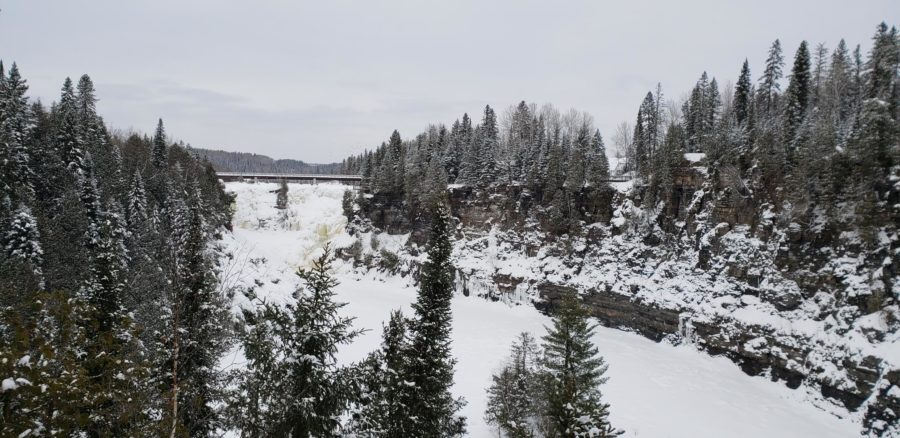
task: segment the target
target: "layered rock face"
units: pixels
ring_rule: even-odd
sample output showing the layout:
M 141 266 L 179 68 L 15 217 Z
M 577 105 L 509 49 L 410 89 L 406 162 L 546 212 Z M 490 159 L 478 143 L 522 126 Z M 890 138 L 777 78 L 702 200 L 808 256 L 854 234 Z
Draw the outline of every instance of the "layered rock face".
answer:
M 897 268 L 898 230 L 890 218 L 883 218 L 884 226 L 870 236 L 827 225 L 794 223 L 783 207 L 751 204 L 698 169 L 684 168 L 675 175 L 675 185 L 651 203 L 647 188 L 584 190 L 569 201 L 575 217 L 561 231 L 552 210 L 532 201 L 541 197 L 516 187 L 489 193 L 454 187 L 448 192 L 452 211 L 459 223 L 454 253 L 459 288 L 464 294 L 533 305 L 551 313 L 559 296 L 568 289 L 579 293 L 602 324 L 637 332 L 656 341 L 691 344 L 711 354 L 727 356 L 750 375 L 764 375 L 809 393 L 810 399 L 825 409 L 855 416 L 869 433 L 888 436 L 900 432 L 900 349 Z M 411 234 L 399 257 L 412 268 L 420 261 L 427 219 L 412 213 L 391 196 L 375 195 L 362 211 L 375 231 Z

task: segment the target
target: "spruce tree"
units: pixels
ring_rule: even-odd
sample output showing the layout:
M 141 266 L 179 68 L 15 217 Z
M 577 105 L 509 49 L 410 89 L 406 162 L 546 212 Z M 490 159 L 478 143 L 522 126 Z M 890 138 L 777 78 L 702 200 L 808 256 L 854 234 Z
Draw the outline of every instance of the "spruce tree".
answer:
M 735 88 L 733 100 L 733 111 L 736 122 L 742 126 L 746 124 L 750 115 L 751 95 L 752 89 L 749 64 L 745 58 L 740 75 Z
M 832 54 L 825 92 L 828 106 L 829 115 L 838 126 L 838 144 L 845 145 L 850 120 L 854 110 L 853 62 L 845 42 L 842 38 Z
M 486 188 L 492 184 L 497 178 L 497 157 L 499 145 L 499 130 L 497 124 L 496 114 L 488 104 L 485 108 L 480 131 L 480 144 L 478 148 L 477 162 L 478 170 L 477 180 L 479 188 Z
M 763 76 L 760 79 L 760 83 L 758 91 L 760 102 L 761 110 L 767 113 L 773 111 L 777 103 L 778 95 L 780 91 L 780 83 L 784 61 L 780 42 L 777 38 L 773 43 L 769 51 Z
M 62 159 L 68 169 L 77 174 L 83 173 L 85 165 L 84 160 L 85 159 L 84 140 L 79 123 L 76 100 L 71 79 L 66 77 L 57 111 L 59 119 L 56 130 L 55 141 L 57 152 Z
M 135 171 L 127 196 L 126 216 L 130 231 L 134 232 L 148 220 L 148 209 L 146 193 L 141 176 L 140 171 Z
M 30 164 L 31 158 L 28 145 L 32 127 L 32 118 L 26 94 L 28 88 L 25 81 L 21 76 L 17 66 L 14 62 L 7 78 L 0 72 L 0 125 L 0 194 L 0 202 L 7 202 L 11 205 L 15 205 L 20 199 L 31 194 L 32 181 L 34 177 Z
M 540 421 L 538 409 L 540 405 L 539 396 L 540 390 L 535 383 L 538 373 L 537 362 L 539 351 L 532 335 L 523 331 L 511 345 L 511 354 L 499 372 L 492 376 L 493 383 L 487 390 L 488 396 L 485 420 L 490 424 L 495 425 L 510 438 L 530 438 L 536 435 L 535 425 Z
M 358 383 L 360 387 L 356 402 L 358 406 L 351 419 L 346 431 L 352 435 L 364 437 L 403 438 L 409 436 L 414 429 L 409 408 L 415 396 L 415 390 L 407 384 L 411 361 L 410 352 L 410 342 L 408 328 L 409 322 L 398 309 L 391 313 L 388 324 L 384 327 L 380 349 L 374 352 L 360 365 L 362 377 Z
M 587 180 L 590 185 L 595 188 L 602 188 L 608 185 L 606 181 L 610 178 L 610 167 L 608 158 L 606 154 L 606 149 L 601 135 L 598 129 L 591 138 L 591 148 L 587 159 L 588 163 L 588 171 Z
M 587 436 L 596 437 L 616 436 L 621 433 L 611 426 L 608 419 L 608 404 L 603 402 L 599 386 L 607 381 L 604 375 L 608 367 L 591 339 L 594 333 L 595 326 L 590 322 L 588 311 L 574 294 L 570 292 L 564 294 L 553 318 L 552 326 L 547 327 L 547 333 L 543 338 L 542 380 L 546 399 L 546 436 L 575 437 Z
M 451 344 L 451 304 L 454 269 L 450 259 L 452 247 L 450 241 L 450 217 L 446 206 L 440 204 L 435 207 L 432 219 L 427 261 L 423 265 L 420 277 L 420 288 L 417 300 L 413 305 L 415 317 L 411 325 L 410 365 L 409 380 L 415 390 L 415 395 L 408 407 L 412 422 L 410 436 L 433 437 L 462 436 L 465 432 L 465 418 L 457 415 L 465 401 L 453 397 L 450 391 L 453 381 L 453 370 L 456 360 L 452 357 Z
M 789 85 L 786 91 L 784 141 L 788 145 L 787 162 L 789 168 L 793 167 L 797 160 L 794 141 L 797 130 L 805 117 L 809 101 L 811 88 L 810 56 L 806 41 L 802 41 L 796 54 Z
M 89 385 L 90 379 L 87 371 L 82 365 L 84 354 L 85 330 L 76 323 L 81 306 L 78 300 L 73 300 L 64 292 L 40 292 L 25 307 L 11 308 L 5 306 L 1 308 L 3 324 L 0 328 L 0 369 L 4 378 L 3 383 L 4 391 L 0 401 L 0 436 L 87 436 L 90 403 L 94 400 L 93 388 Z
M 168 388 L 170 403 L 166 421 L 176 433 L 206 436 L 220 426 L 220 418 L 215 406 L 220 389 L 220 384 L 217 366 L 218 359 L 228 346 L 228 326 L 221 322 L 229 320 L 227 309 L 217 289 L 213 257 L 214 253 L 208 248 L 207 224 L 203 215 L 203 207 L 196 187 L 191 187 L 186 200 L 173 207 L 173 231 L 175 239 L 174 270 L 173 275 L 169 335 L 167 340 L 169 377 Z
M 36 220 L 30 209 L 23 205 L 18 208 L 10 218 L 9 223 L 0 228 L 0 248 L 4 252 L 0 260 L 0 268 L 5 272 L 4 277 L 0 282 L 0 296 L 5 296 L 7 304 L 23 298 L 15 296 L 24 291 L 28 288 L 43 289 L 45 285 L 43 272 L 44 254 L 40 240 L 40 235 Z
M 151 154 L 151 162 L 154 167 L 158 169 L 164 168 L 167 164 L 168 154 L 165 131 L 162 119 L 159 119 L 153 140 L 153 144 Z
M 590 164 L 589 160 L 591 156 L 591 136 L 587 126 L 581 126 L 576 133 L 574 144 L 567 160 L 565 186 L 571 192 L 579 192 L 585 185 L 587 178 Z
M 360 332 L 352 329 L 353 319 L 338 315 L 345 304 L 334 301 L 336 281 L 331 273 L 332 251 L 326 246 L 321 256 L 314 261 L 311 269 L 298 271 L 303 286 L 294 292 L 293 301 L 283 306 L 264 302 L 256 312 L 244 312 L 249 331 L 244 336 L 245 353 L 248 359 L 247 370 L 239 375 L 236 397 L 240 406 L 233 419 L 249 436 L 262 437 L 272 436 L 315 437 L 330 436 L 336 434 L 340 425 L 340 417 L 350 403 L 351 387 L 347 379 L 348 371 L 336 364 L 336 356 L 339 346 L 351 342 Z
M 391 135 L 388 146 L 389 151 L 387 164 L 388 174 L 391 179 L 389 189 L 390 192 L 402 195 L 405 181 L 405 156 L 402 139 L 398 131 L 394 130 Z

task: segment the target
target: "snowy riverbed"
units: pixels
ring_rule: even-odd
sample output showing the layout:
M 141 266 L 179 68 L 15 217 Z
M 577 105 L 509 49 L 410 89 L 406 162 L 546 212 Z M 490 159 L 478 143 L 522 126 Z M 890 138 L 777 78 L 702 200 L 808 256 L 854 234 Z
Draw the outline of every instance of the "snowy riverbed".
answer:
M 690 347 L 656 343 L 635 334 L 600 327 L 594 339 L 609 364 L 609 381 L 602 390 L 611 407 L 611 421 L 630 437 L 857 437 L 859 426 L 849 419 L 840 419 L 813 406 L 802 393 L 760 377 L 749 377 L 726 358 L 709 356 Z M 284 219 L 274 207 L 276 184 L 228 183 L 227 190 L 237 193 L 234 230 L 225 240 L 233 259 L 227 263 L 227 282 L 248 285 L 256 283 L 259 296 L 273 301 L 286 300 L 297 285 L 296 267 L 306 266 L 327 241 L 342 246 L 353 240 L 343 231 L 346 220 L 341 213 L 341 198 L 346 187 L 335 185 L 290 185 L 289 196 L 290 207 Z M 507 354 L 510 342 L 522 330 L 541 336 L 549 319 L 529 306 L 514 306 L 461 295 L 454 298 L 453 350 L 457 359 L 454 392 L 468 400 L 462 415 L 467 416 L 470 437 L 498 436 L 484 421 L 485 391 L 492 373 Z M 338 298 L 349 303 L 345 312 L 357 318 L 354 326 L 370 330 L 340 352 L 341 362 L 357 361 L 379 345 L 382 323 L 393 309 L 402 308 L 407 315 L 417 292 L 406 280 L 353 271 L 351 267 L 338 262 L 336 269 L 341 283 L 337 289 Z M 239 354 L 225 360 L 229 365 L 240 366 Z M 234 306 L 249 305 L 240 296 Z

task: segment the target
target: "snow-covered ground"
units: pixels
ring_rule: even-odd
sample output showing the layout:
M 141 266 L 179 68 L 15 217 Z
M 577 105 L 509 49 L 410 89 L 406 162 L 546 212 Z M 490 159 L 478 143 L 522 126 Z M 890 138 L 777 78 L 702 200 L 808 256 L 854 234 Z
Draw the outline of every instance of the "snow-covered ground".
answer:
M 692 347 L 653 342 L 638 335 L 600 327 L 594 339 L 609 364 L 609 381 L 603 388 L 606 399 L 611 405 L 611 421 L 630 437 L 849 437 L 858 435 L 859 426 L 849 419 L 841 419 L 818 409 L 806 401 L 803 394 L 761 377 L 749 377 L 729 360 L 700 353 Z M 227 189 L 237 194 L 234 233 L 225 239 L 233 258 L 229 263 L 229 281 L 246 285 L 257 284 L 257 294 L 270 300 L 286 300 L 297 284 L 295 269 L 308 264 L 326 242 L 347 246 L 353 239 L 344 232 L 345 219 L 341 212 L 341 198 L 346 187 L 335 185 L 289 185 L 290 208 L 285 216 L 274 208 L 276 184 L 229 183 Z M 484 421 L 485 393 L 491 374 L 507 354 L 510 342 L 522 330 L 541 336 L 549 319 L 528 306 L 516 306 L 458 295 L 454 300 L 453 349 L 457 360 L 454 391 L 469 401 L 462 414 L 468 417 L 469 435 L 477 437 L 498 436 Z M 371 330 L 340 352 L 340 360 L 348 363 L 362 358 L 380 343 L 381 325 L 392 309 L 403 308 L 406 315 L 417 291 L 405 280 L 355 271 L 349 266 L 338 263 L 336 270 L 341 283 L 337 290 L 338 298 L 350 304 L 344 310 L 356 318 L 356 327 Z M 239 298 L 235 306 L 249 305 L 244 298 Z

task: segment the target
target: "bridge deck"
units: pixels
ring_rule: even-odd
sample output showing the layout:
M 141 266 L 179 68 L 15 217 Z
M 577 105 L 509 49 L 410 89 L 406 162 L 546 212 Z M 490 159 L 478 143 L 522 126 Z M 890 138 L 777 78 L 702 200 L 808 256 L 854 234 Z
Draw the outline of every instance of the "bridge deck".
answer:
M 232 181 L 249 180 L 277 181 L 284 180 L 288 181 L 329 182 L 342 182 L 356 185 L 362 180 L 362 175 L 320 174 L 292 174 L 270 173 L 232 172 L 217 172 L 217 176 L 222 180 L 228 182 Z
M 284 180 L 288 181 L 319 182 L 339 182 L 348 183 L 352 185 L 359 185 L 362 179 L 362 175 L 332 174 L 292 174 L 270 173 L 229 172 L 217 172 L 217 176 L 224 181 L 228 182 L 235 181 L 248 180 L 279 181 Z M 625 182 L 630 181 L 629 179 L 611 178 L 603 182 Z

